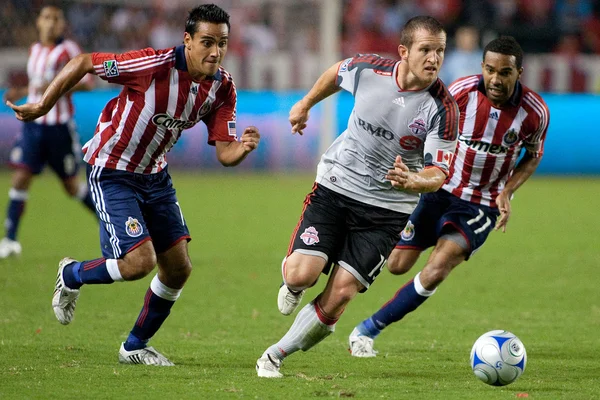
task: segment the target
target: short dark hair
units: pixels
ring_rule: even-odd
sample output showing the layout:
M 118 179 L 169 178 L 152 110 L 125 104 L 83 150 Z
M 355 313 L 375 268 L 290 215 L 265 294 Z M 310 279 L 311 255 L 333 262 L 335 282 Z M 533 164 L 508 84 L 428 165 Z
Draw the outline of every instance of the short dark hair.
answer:
M 523 60 L 523 51 L 521 47 L 517 41 L 511 36 L 501 36 L 493 40 L 486 45 L 484 49 L 483 56 L 483 60 L 485 60 L 485 57 L 488 51 L 505 55 L 511 55 L 515 57 L 517 69 L 521 69 Z
M 185 32 L 189 33 L 192 37 L 197 31 L 197 24 L 200 22 L 207 22 L 219 24 L 225 23 L 230 31 L 229 14 L 215 4 L 205 4 L 198 6 L 189 11 L 188 19 L 187 19 L 185 27 Z
M 431 33 L 436 34 L 443 32 L 445 35 L 446 31 L 440 22 L 434 18 L 429 16 L 417 16 L 408 20 L 404 26 L 401 33 L 400 38 L 400 44 L 410 49 L 413 43 L 414 39 L 414 34 L 418 29 L 423 29 Z

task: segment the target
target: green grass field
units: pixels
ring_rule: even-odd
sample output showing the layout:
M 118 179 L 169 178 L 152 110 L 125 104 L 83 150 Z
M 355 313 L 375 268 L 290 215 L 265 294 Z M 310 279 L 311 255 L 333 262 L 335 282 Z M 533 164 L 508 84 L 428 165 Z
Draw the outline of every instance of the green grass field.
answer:
M 600 179 L 534 179 L 517 192 L 507 233 L 494 232 L 480 253 L 458 268 L 427 303 L 400 323 L 387 329 L 375 342 L 380 355 L 374 359 L 352 359 L 346 349 L 347 337 L 354 325 L 375 311 L 410 277 L 395 277 L 384 271 L 367 294 L 358 296 L 348 307 L 334 334 L 309 352 L 292 354 L 283 365 L 284 380 L 258 380 L 253 365 L 264 349 L 284 334 L 294 318 L 279 315 L 276 304 L 281 262 L 313 175 L 174 174 L 175 187 L 194 240 L 189 245 L 195 271 L 167 322 L 151 343 L 178 365 L 173 368 L 123 366 L 117 363 L 117 350 L 135 321 L 151 276 L 137 282 L 83 288 L 73 324 L 64 327 L 56 321 L 50 305 L 58 260 L 67 255 L 84 260 L 100 256 L 96 219 L 63 194 L 56 179 L 47 173 L 35 182 L 20 232 L 23 256 L 0 261 L 0 399 L 191 399 L 236 398 L 283 399 L 313 398 L 468 399 L 600 399 L 600 246 L 600 215 L 594 207 L 600 192 Z M 493 329 L 510 330 L 521 338 L 529 352 L 526 372 L 516 383 L 502 388 L 487 386 L 475 378 L 468 365 L 471 345 L 480 334 Z M 1 172 L 0 187 L 3 194 L 8 190 L 9 174 Z M 305 297 L 304 303 L 314 297 L 325 282 L 323 278 Z M 4 213 L 7 195 L 0 195 L 0 212 Z

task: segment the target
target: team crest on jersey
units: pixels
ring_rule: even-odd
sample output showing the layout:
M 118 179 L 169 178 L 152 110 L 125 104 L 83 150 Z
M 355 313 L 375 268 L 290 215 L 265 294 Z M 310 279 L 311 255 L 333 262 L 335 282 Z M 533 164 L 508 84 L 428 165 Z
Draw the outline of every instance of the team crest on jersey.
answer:
M 427 130 L 427 126 L 424 120 L 420 118 L 416 119 L 414 119 L 408 126 L 412 133 L 414 135 L 418 137 L 424 137 L 426 134 Z
M 306 229 L 305 229 L 304 233 L 301 234 L 300 237 L 305 244 L 310 246 L 320 242 L 319 241 L 318 232 L 315 228 L 311 226 Z
M 202 118 L 203 117 L 207 114 L 208 114 L 211 108 L 211 102 L 207 99 L 202 105 L 198 113 L 198 119 Z
M 131 217 L 128 217 L 127 221 L 125 222 L 126 232 L 130 237 L 139 237 L 143 232 L 143 228 L 139 221 L 135 218 Z
M 107 78 L 115 77 L 119 76 L 119 72 L 116 60 L 107 60 L 103 62 L 104 71 Z
M 401 232 L 401 236 L 402 240 L 409 241 L 413 239 L 415 235 L 415 231 L 414 224 L 409 220 L 403 231 Z
M 504 145 L 507 147 L 509 147 L 516 143 L 518 140 L 518 136 L 517 132 L 514 128 L 510 128 L 504 135 L 502 140 Z

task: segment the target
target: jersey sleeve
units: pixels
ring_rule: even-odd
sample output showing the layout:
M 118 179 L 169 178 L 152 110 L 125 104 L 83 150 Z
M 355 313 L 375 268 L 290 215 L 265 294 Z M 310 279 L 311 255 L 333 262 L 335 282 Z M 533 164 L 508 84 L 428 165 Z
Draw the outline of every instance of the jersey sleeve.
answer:
M 150 48 L 127 52 L 122 54 L 108 53 L 92 53 L 92 60 L 95 72 L 100 78 L 109 82 L 128 86 L 134 89 L 142 91 L 146 89 L 150 82 L 153 74 L 165 68 L 170 68 L 174 65 L 175 59 L 175 49 L 157 50 Z
M 354 94 L 354 85 L 356 80 L 356 76 L 358 69 L 355 68 L 349 69 L 349 67 L 354 59 L 355 58 L 348 58 L 343 60 L 338 68 L 337 75 L 336 85 L 342 89 Z
M 531 128 L 529 134 L 527 134 L 523 141 L 523 145 L 526 150 L 532 157 L 537 158 L 543 157 L 544 143 L 550 120 L 550 114 L 549 109 L 542 99 L 538 96 L 527 95 L 524 100 L 528 104 L 532 107 L 533 112 L 529 114 L 533 117 L 530 124 Z
M 447 175 L 453 158 L 456 147 L 458 135 L 459 111 L 456 101 L 449 95 L 444 95 L 434 99 L 437 106 L 434 111 L 424 145 L 424 164 L 425 168 L 432 167 L 436 167 L 440 169 Z
M 235 85 L 231 79 L 226 86 L 219 91 L 223 90 L 221 100 L 217 99 L 216 104 L 223 102 L 215 110 L 203 118 L 208 130 L 208 145 L 215 145 L 216 141 L 231 142 L 237 140 L 236 125 L 236 111 L 237 95 Z
M 374 54 L 357 54 L 356 56 L 344 60 L 340 63 L 337 74 L 336 85 L 345 90 L 355 95 L 358 86 L 361 73 L 364 69 L 370 69 L 379 74 L 392 76 L 391 75 L 397 60 L 386 59 Z

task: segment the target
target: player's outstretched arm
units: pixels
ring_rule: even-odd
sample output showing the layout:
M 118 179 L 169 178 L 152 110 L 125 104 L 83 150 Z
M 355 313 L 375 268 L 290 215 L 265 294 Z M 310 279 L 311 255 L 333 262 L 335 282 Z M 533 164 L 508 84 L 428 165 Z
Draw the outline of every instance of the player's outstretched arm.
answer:
M 435 167 L 423 169 L 421 172 L 411 172 L 407 166 L 403 162 L 401 157 L 397 156 L 394 164 L 394 168 L 388 171 L 386 177 L 391 183 L 394 188 L 411 192 L 418 193 L 433 192 L 438 190 L 444 182 L 446 178 L 445 173 L 440 169 Z
M 310 109 L 319 102 L 337 92 L 340 90 L 339 86 L 336 84 L 338 71 L 341 61 L 328 68 L 321 76 L 320 76 L 309 92 L 305 95 L 303 99 L 297 102 L 291 109 L 289 115 L 289 122 L 290 120 L 292 134 L 298 133 L 303 136 L 303 130 L 306 128 Z
M 217 141 L 215 145 L 216 147 L 217 158 L 222 165 L 228 167 L 235 166 L 242 162 L 250 152 L 254 151 L 257 148 L 260 141 L 260 136 L 258 128 L 252 126 L 245 128 L 245 129 L 239 141 L 227 142 L 221 141 Z
M 511 177 L 507 181 L 503 190 L 498 195 L 496 199 L 496 203 L 500 213 L 500 217 L 497 222 L 495 229 L 498 230 L 502 229 L 503 232 L 506 232 L 506 228 L 511 212 L 511 206 L 510 201 L 515 191 L 530 178 L 537 168 L 541 160 L 541 157 L 532 157 L 527 151 L 519 163 L 516 167 Z
M 17 119 L 27 122 L 32 121 L 49 112 L 56 103 L 60 97 L 70 90 L 88 73 L 94 73 L 94 71 L 91 54 L 80 54 L 67 63 L 61 71 L 49 85 L 45 91 L 39 103 L 28 103 L 18 107 L 9 101 L 6 102 L 7 106 L 11 107 L 15 113 Z

